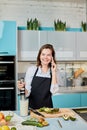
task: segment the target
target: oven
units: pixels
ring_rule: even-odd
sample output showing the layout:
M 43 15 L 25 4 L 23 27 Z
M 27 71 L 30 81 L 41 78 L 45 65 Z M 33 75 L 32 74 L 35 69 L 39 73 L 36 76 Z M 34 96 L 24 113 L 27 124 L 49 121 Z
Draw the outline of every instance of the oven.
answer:
M 0 110 L 15 110 L 16 108 L 16 80 L 15 75 L 16 75 L 15 73 L 16 67 L 15 63 L 16 59 L 15 61 L 15 56 L 0 56 Z

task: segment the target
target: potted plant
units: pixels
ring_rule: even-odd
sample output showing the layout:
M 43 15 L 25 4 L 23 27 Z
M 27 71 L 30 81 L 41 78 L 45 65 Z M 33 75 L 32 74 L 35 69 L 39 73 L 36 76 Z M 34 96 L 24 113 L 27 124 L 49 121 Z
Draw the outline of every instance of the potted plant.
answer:
M 62 21 L 58 19 L 57 21 L 54 21 L 54 27 L 56 31 L 65 31 L 66 29 L 66 22 L 62 22 Z
M 30 19 L 30 21 L 28 17 L 27 24 L 27 30 L 38 30 L 39 28 L 39 23 L 37 19 L 35 18 L 34 20 Z
M 82 31 L 85 31 L 83 32 L 87 31 L 87 23 L 82 21 L 81 24 Z

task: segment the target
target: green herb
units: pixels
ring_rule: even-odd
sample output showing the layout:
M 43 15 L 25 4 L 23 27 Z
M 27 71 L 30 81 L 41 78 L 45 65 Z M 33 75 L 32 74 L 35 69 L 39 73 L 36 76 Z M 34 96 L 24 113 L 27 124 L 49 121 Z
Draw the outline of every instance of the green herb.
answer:
M 82 29 L 84 32 L 87 31 L 87 23 L 82 21 L 81 24 Z
M 43 107 L 39 109 L 40 112 L 51 113 L 52 114 L 58 112 L 59 112 L 59 108 L 53 108 Z
M 37 19 L 35 18 L 34 20 L 30 19 L 30 21 L 28 17 L 27 24 L 27 30 L 38 30 L 39 28 L 39 23 Z
M 57 21 L 54 21 L 54 27 L 56 31 L 65 31 L 66 27 L 66 22 L 62 22 L 62 21 L 58 19 Z

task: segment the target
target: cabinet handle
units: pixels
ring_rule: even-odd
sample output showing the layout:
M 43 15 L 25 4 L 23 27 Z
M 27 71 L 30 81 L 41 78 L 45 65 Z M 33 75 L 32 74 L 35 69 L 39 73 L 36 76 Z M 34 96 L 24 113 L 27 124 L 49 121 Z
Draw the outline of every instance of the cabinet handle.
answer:
M 13 87 L 1 87 L 0 90 L 13 90 L 15 88 Z
M 8 54 L 8 52 L 0 52 L 0 54 Z
M 15 62 L 11 61 L 0 61 L 0 64 L 13 64 Z

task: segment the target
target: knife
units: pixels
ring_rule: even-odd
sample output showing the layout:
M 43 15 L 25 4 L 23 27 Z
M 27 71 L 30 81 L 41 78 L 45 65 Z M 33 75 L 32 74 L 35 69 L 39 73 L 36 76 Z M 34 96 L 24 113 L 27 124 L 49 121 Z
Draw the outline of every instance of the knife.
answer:
M 58 119 L 57 121 L 58 123 L 61 128 L 62 128 L 62 125 Z
M 29 107 L 29 111 L 30 110 L 34 113 L 40 116 L 45 117 L 45 116 L 36 110 L 34 109 Z

